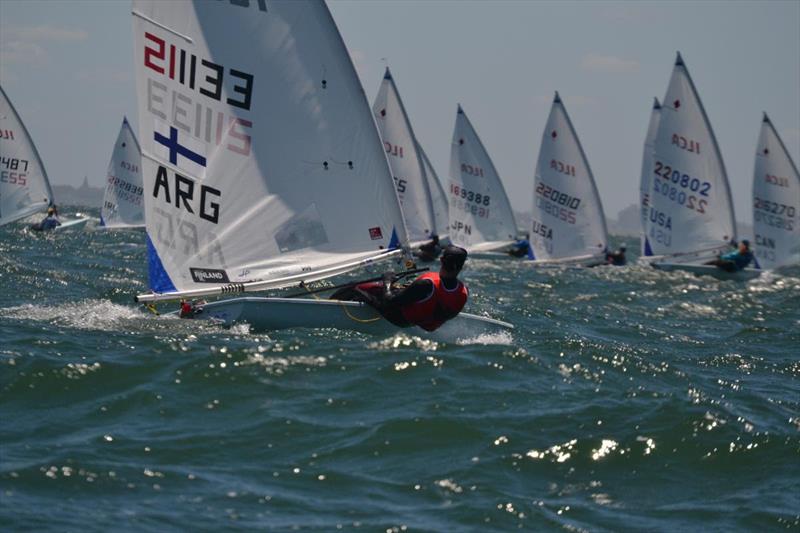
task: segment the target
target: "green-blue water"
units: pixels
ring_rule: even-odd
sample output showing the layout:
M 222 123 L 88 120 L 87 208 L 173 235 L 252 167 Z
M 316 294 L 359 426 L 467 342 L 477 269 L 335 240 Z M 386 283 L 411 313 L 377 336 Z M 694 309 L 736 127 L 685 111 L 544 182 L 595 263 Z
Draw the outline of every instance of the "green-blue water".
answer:
M 65 531 L 230 529 L 410 531 L 601 530 L 800 530 L 800 268 L 746 283 L 721 281 L 636 267 L 536 272 L 522 262 L 471 261 L 463 275 L 471 290 L 470 309 L 515 323 L 513 338 L 486 338 L 455 344 L 440 344 L 403 336 L 377 338 L 339 331 L 285 331 L 263 334 L 155 316 L 132 303 L 132 294 L 146 290 L 143 233 L 78 231 L 46 236 L 27 234 L 18 223 L 0 231 L 0 529 Z

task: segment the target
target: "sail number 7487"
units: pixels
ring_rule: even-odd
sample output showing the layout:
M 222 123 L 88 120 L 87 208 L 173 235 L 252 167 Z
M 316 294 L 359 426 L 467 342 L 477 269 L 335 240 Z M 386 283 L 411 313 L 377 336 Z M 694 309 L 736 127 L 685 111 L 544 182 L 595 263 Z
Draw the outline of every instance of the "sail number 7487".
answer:
M 9 157 L 0 157 L 0 165 L 5 168 L 0 169 L 0 182 L 15 185 L 25 186 L 27 183 L 27 174 L 26 174 L 29 164 L 27 160 Z M 23 164 L 25 168 L 21 168 Z

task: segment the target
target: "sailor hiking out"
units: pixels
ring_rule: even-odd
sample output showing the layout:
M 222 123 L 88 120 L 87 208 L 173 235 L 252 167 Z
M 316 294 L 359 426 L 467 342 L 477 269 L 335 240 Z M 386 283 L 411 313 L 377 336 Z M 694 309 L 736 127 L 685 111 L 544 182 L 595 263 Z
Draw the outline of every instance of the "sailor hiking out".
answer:
M 423 274 L 406 287 L 399 289 L 391 287 L 395 276 L 390 273 L 385 275 L 383 281 L 362 283 L 351 289 L 346 289 L 334 294 L 331 299 L 351 299 L 365 302 L 377 310 L 386 320 L 399 327 L 404 328 L 418 326 L 428 331 L 434 331 L 447 321 L 457 316 L 466 304 L 468 293 L 466 286 L 457 278 L 467 258 L 467 251 L 457 246 L 449 245 L 444 250 L 440 258 L 441 266 L 438 273 L 430 272 Z
M 713 265 L 722 270 L 729 272 L 735 272 L 743 270 L 753 261 L 754 257 L 750 249 L 749 240 L 743 239 L 739 244 L 737 249 L 722 255 L 715 259 L 706 263 L 708 265 Z

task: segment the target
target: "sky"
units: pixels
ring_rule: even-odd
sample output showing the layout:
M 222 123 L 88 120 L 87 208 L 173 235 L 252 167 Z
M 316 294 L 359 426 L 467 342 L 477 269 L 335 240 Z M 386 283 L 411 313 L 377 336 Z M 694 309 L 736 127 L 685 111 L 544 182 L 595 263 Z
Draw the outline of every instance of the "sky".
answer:
M 450 147 L 457 103 L 461 103 L 491 156 L 516 211 L 531 211 L 534 172 L 541 137 L 556 89 L 560 93 L 592 167 L 607 217 L 615 218 L 619 210 L 637 202 L 642 152 L 653 97 L 663 98 L 678 49 L 683 56 L 715 132 L 731 183 L 738 221 L 752 222 L 751 193 L 755 148 L 763 111 L 768 113 L 797 165 L 800 158 L 800 1 L 607 2 L 603 1 L 371 1 L 335 0 L 327 3 L 344 39 L 371 104 L 377 92 L 386 66 L 390 67 L 417 136 L 444 182 L 449 168 Z M 0 0 L 0 82 L 27 126 L 54 184 L 79 185 L 87 175 L 90 185 L 101 186 L 123 114 L 136 126 L 130 3 L 126 0 Z

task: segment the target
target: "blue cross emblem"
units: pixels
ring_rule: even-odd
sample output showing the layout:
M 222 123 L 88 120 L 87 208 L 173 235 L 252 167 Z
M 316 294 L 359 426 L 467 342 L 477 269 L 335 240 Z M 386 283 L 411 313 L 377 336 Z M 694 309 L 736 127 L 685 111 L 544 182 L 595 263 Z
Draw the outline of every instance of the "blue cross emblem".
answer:
M 199 165 L 206 167 L 206 158 L 199 154 L 192 151 L 188 148 L 178 143 L 178 130 L 174 127 L 170 127 L 170 136 L 166 137 L 158 132 L 154 132 L 154 140 L 168 148 L 170 153 L 169 158 L 170 164 L 177 165 L 177 157 L 179 154 Z

